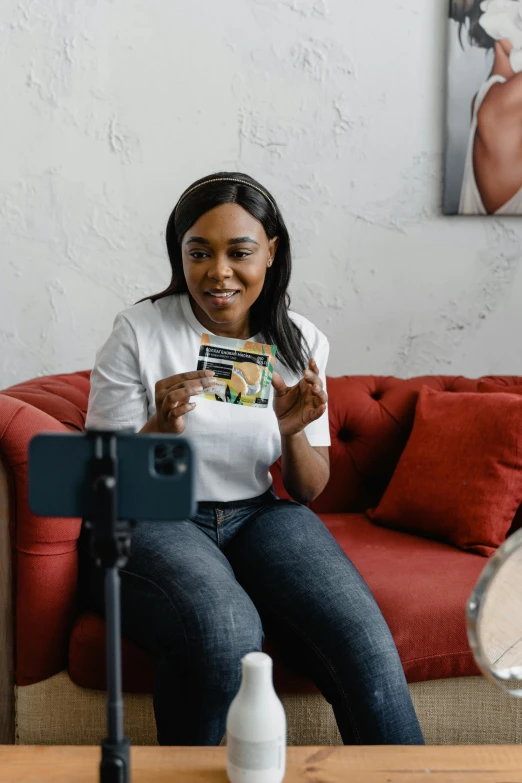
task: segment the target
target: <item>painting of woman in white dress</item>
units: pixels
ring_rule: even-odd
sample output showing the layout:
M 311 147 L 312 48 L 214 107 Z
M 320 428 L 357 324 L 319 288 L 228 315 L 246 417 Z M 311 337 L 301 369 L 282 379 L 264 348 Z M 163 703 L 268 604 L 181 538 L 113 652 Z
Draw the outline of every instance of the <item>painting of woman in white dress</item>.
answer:
M 444 214 L 477 215 L 522 215 L 522 0 L 450 0 L 450 26 Z

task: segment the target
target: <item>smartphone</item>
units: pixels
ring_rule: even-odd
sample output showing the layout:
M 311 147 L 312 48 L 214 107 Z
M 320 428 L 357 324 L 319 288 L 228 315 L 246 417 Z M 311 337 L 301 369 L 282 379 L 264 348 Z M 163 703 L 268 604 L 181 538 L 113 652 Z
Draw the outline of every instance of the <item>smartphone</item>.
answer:
M 114 455 L 117 459 L 117 517 L 123 520 L 179 521 L 192 517 L 196 513 L 194 465 L 194 454 L 189 441 L 176 435 L 123 432 L 100 433 L 92 430 L 85 434 L 67 433 L 41 433 L 32 438 L 29 445 L 29 505 L 32 513 L 43 516 L 72 517 L 89 517 L 90 477 L 95 458 L 99 456 L 100 440 L 96 435 L 116 435 Z M 103 441 L 107 449 L 109 441 Z

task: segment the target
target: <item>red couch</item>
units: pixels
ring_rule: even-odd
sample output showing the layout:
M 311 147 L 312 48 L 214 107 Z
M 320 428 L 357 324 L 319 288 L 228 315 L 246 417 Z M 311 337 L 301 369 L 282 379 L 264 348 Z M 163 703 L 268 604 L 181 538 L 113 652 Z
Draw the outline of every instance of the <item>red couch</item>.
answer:
M 445 391 L 475 391 L 479 382 L 461 377 L 428 377 L 403 380 L 391 377 L 348 376 L 328 379 L 331 438 L 331 478 L 325 491 L 312 505 L 360 571 L 370 587 L 392 631 L 409 683 L 473 676 L 478 674 L 465 634 L 465 603 L 487 560 L 442 543 L 378 527 L 366 518 L 364 510 L 377 504 L 390 479 L 411 430 L 417 394 L 422 384 Z M 91 612 L 77 613 L 77 541 L 80 530 L 79 519 L 38 518 L 29 511 L 27 499 L 27 447 L 32 436 L 43 431 L 81 431 L 84 425 L 89 389 L 89 371 L 35 379 L 0 392 L 0 457 L 7 475 L 9 490 L 9 521 L 14 609 L 14 680 L 18 688 L 40 682 L 67 669 L 71 680 L 86 689 L 105 688 L 105 624 L 103 618 Z M 123 637 L 123 685 L 125 693 L 151 692 L 155 660 L 145 651 Z M 276 688 L 281 693 L 314 693 L 314 686 L 285 667 L 272 640 L 267 639 L 267 650 L 274 656 Z M 274 473 L 276 488 L 282 493 L 280 473 L 276 466 Z M 522 383 L 521 377 L 501 379 L 508 384 Z

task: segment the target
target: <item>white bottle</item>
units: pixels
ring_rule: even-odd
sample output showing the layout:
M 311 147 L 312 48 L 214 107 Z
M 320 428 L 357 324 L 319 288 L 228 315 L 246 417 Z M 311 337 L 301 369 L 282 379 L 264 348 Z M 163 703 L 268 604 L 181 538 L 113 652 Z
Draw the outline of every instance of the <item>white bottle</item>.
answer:
M 286 715 L 282 704 L 274 690 L 272 676 L 272 659 L 267 654 L 260 652 L 252 652 L 242 658 L 242 680 L 240 688 L 229 709 L 227 717 L 227 773 L 231 783 L 281 783 L 285 775 L 286 757 Z

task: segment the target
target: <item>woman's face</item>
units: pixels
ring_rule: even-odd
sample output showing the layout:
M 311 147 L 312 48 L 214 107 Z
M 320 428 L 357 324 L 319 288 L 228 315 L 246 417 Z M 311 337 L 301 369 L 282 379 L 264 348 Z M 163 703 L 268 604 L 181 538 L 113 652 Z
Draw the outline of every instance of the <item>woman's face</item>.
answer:
M 274 260 L 278 238 L 269 240 L 261 223 L 242 207 L 232 203 L 219 206 L 202 215 L 183 236 L 181 246 L 184 274 L 195 314 L 202 325 L 216 335 L 245 338 L 250 337 L 249 310 L 261 293 L 268 266 Z

